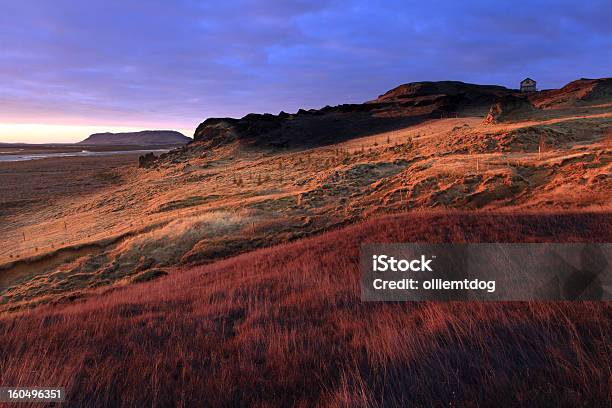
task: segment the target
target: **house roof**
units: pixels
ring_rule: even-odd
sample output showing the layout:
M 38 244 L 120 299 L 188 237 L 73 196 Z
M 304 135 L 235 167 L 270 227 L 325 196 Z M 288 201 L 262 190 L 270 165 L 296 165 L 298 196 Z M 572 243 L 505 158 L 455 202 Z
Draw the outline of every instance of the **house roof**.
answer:
M 525 82 L 534 82 L 536 81 L 532 79 L 528 77 L 526 78 L 525 79 L 521 81 L 521 84 Z

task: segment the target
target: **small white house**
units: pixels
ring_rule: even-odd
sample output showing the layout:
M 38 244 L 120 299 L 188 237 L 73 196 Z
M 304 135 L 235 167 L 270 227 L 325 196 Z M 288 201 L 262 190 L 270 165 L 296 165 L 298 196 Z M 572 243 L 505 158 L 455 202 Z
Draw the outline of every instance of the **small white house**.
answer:
M 535 92 L 536 90 L 536 81 L 530 78 L 526 78 L 520 82 L 520 91 L 523 92 Z

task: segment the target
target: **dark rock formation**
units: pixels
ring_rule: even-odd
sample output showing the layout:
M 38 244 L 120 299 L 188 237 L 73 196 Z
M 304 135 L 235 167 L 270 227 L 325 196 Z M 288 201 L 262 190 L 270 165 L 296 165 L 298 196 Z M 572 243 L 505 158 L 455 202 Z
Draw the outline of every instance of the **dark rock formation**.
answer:
M 147 154 L 139 156 L 139 168 L 150 168 L 154 166 L 156 161 L 159 158 L 151 152 L 147 153 Z
M 526 114 L 532 113 L 535 109 L 534 107 L 527 98 L 513 95 L 505 95 L 498 100 L 490 109 L 484 121 L 486 123 L 497 123 L 519 119 Z
M 335 143 L 352 138 L 396 129 L 411 125 L 427 119 L 459 115 L 464 112 L 470 115 L 479 114 L 484 116 L 491 105 L 499 97 L 517 92 L 500 86 L 476 85 L 453 81 L 423 82 L 402 85 L 386 93 L 376 100 L 360 104 L 344 104 L 336 106 L 326 106 L 321 109 L 299 109 L 294 115 L 282 112 L 278 115 L 266 114 L 249 114 L 240 119 L 228 118 L 210 118 L 201 123 L 197 128 L 194 135 L 194 142 L 210 147 L 237 142 L 241 143 L 280 148 L 309 147 Z
M 206 120 L 197 127 L 194 136 L 194 142 L 205 142 L 211 147 L 229 143 L 246 137 L 251 138 L 256 138 L 264 134 L 272 132 L 279 129 L 284 121 L 292 116 L 284 113 L 277 116 L 270 114 L 249 114 L 240 119 L 228 118 L 210 118 Z

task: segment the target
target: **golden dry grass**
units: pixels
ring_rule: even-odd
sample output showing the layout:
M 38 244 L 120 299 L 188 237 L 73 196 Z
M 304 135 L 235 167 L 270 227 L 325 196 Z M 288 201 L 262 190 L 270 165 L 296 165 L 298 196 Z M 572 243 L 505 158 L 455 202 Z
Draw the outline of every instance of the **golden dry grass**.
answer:
M 15 164 L 0 177 L 9 181 L 17 174 L 26 174 L 41 166 L 45 168 L 21 187 L 13 181 L 12 189 L 3 189 L 5 200 L 20 197 L 20 205 L 8 208 L 0 224 L 0 266 L 2 299 L 0 309 L 15 306 L 17 297 L 23 305 L 37 303 L 51 275 L 56 278 L 43 302 L 58 300 L 58 296 L 83 296 L 90 286 L 125 283 L 125 279 L 149 267 L 208 262 L 257 248 L 303 237 L 382 213 L 412 211 L 416 209 L 575 209 L 593 211 L 610 211 L 610 147 L 607 138 L 612 124 L 609 112 L 580 116 L 566 112 L 565 116 L 546 117 L 511 124 L 483 125 L 481 117 L 432 120 L 398 130 L 352 139 L 332 145 L 299 150 L 257 148 L 236 142 L 210 149 L 197 145 L 152 169 L 141 169 L 110 160 L 108 168 L 96 168 L 81 175 L 78 163 L 67 162 Z M 211 233 L 196 220 L 209 214 L 230 214 L 241 227 Z M 33 191 L 39 191 L 39 204 L 21 200 Z M 78 254 L 87 247 L 82 256 L 71 256 L 66 262 L 56 254 Z M 547 150 L 538 153 L 539 141 L 545 138 Z M 70 183 L 63 189 L 60 181 L 68 176 Z M 93 163 L 79 162 L 82 169 Z M 184 232 L 168 233 L 177 228 Z

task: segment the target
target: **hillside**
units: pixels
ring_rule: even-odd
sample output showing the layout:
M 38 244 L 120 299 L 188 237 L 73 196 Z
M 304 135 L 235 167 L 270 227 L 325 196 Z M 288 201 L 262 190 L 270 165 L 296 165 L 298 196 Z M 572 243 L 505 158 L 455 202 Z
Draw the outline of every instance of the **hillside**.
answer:
M 589 79 L 583 78 L 569 83 L 560 89 L 556 90 L 548 90 L 532 94 L 529 97 L 532 103 L 536 106 L 543 109 L 557 109 L 565 107 L 576 107 L 609 103 L 612 96 L 612 78 Z
M 282 112 L 278 115 L 266 114 L 249 114 L 240 119 L 228 118 L 208 118 L 196 128 L 194 140 L 207 143 L 212 147 L 238 140 L 245 144 L 287 148 L 307 148 L 331 144 L 387 131 L 391 131 L 413 126 L 428 120 L 444 117 L 464 117 L 479 114 L 485 114 L 490 106 L 499 97 L 516 92 L 500 86 L 486 86 L 453 81 L 419 82 L 402 85 L 382 95 L 378 99 L 361 104 L 346 104 L 335 106 L 327 106 L 321 109 L 300 110 L 293 114 Z
M 513 92 L 508 93 L 497 87 L 479 89 L 501 104 L 482 104 L 477 116 L 472 109 L 475 104 L 449 103 L 470 84 L 437 87 L 415 85 L 394 93 L 396 101 L 340 106 L 280 115 L 249 115 L 241 119 L 207 119 L 197 129 L 195 142 L 159 156 L 151 155 L 130 167 L 117 167 L 97 162 L 79 171 L 84 161 L 6 164 L 0 172 L 1 213 L 0 234 L 0 313 L 88 296 L 92 288 L 130 284 L 155 271 L 212 262 L 263 247 L 296 240 L 386 213 L 452 210 L 572 211 L 610 213 L 611 207 L 612 99 L 599 98 L 561 107 L 542 109 Z M 449 93 L 436 103 L 416 106 L 413 98 L 422 98 L 442 90 Z M 586 94 L 605 80 L 584 83 Z M 441 119 L 437 112 L 443 105 L 453 109 Z M 488 122 L 485 115 L 493 109 L 496 119 Z M 477 99 L 474 93 L 464 97 Z
M 77 144 L 90 145 L 136 145 L 140 146 L 155 145 L 180 145 L 188 143 L 192 140 L 178 131 L 162 130 L 146 130 L 144 131 L 134 132 L 112 133 L 108 132 L 104 133 L 96 133 L 91 135 L 87 138 Z
M 441 406 L 514 406 L 517 400 L 532 406 L 581 406 L 602 407 L 610 405 L 609 383 L 612 306 L 609 302 L 519 303 L 364 303 L 360 301 L 358 261 L 360 244 L 374 242 L 610 242 L 612 235 L 608 214 L 576 213 L 503 213 L 437 212 L 387 216 L 290 244 L 264 249 L 203 267 L 178 269 L 155 281 L 101 292 L 88 301 L 34 310 L 0 319 L 0 383 L 16 386 L 34 384 L 66 387 L 70 406 L 414 406 L 430 406 L 433 400 Z M 151 273 L 140 281 L 164 275 Z

